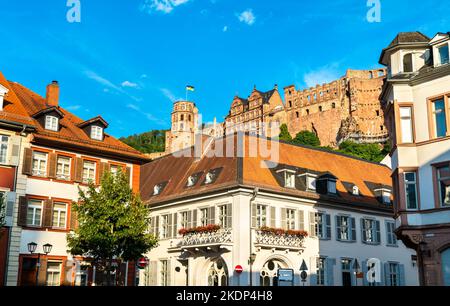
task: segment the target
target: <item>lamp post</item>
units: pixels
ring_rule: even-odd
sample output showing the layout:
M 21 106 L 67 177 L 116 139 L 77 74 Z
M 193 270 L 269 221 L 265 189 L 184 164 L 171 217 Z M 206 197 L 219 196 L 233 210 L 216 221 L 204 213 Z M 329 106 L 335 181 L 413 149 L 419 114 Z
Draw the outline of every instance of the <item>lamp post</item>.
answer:
M 36 253 L 38 257 L 37 259 L 37 263 L 36 268 L 37 266 L 36 277 L 36 286 L 38 286 L 39 285 L 38 280 L 39 280 L 40 260 L 41 253 Z M 38 245 L 34 242 L 30 242 L 32 243 L 28 243 L 28 251 L 33 255 L 36 251 Z M 53 246 L 51 244 L 47 243 L 48 244 L 43 245 L 43 251 L 46 256 L 51 252 Z
M 355 258 L 353 265 L 353 269 L 355 272 L 355 281 L 357 287 L 358 285 L 358 274 L 360 270 L 360 266 L 357 259 Z

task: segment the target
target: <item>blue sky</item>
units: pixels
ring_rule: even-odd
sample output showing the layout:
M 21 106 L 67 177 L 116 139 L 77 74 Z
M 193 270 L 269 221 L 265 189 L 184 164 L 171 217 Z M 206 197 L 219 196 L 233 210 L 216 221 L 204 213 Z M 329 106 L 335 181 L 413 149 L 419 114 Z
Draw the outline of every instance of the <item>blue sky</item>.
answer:
M 282 87 L 292 84 L 301 87 L 329 81 L 343 75 L 346 69 L 367 69 L 376 67 L 381 49 L 387 46 L 398 32 L 419 30 L 428 35 L 450 30 L 449 7 L 447 1 L 381 0 L 381 23 L 369 23 L 365 17 L 369 9 L 366 0 L 319 0 L 311 1 L 289 0 L 131 0 L 124 1 L 81 0 L 81 23 L 69 23 L 66 18 L 67 11 L 66 0 L 35 1 L 31 0 L 0 1 L 2 10 L 0 16 L 0 69 L 9 80 L 20 82 L 40 94 L 45 96 L 45 87 L 51 80 L 59 80 L 61 88 L 60 104 L 86 120 L 100 114 L 110 123 L 109 133 L 118 137 L 155 129 L 169 128 L 173 100 L 185 97 L 185 85 L 190 84 L 196 86 L 196 92 L 190 95 L 199 108 L 205 121 L 212 121 L 215 116 L 220 122 L 228 111 L 234 94 L 247 97 L 255 84 L 259 90 L 270 90 L 276 84 Z

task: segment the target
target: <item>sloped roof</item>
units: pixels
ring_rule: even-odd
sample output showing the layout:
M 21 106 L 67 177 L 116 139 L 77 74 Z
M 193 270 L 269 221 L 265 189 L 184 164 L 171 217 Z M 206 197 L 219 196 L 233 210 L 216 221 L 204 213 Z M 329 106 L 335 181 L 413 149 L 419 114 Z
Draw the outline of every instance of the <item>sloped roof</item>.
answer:
M 274 89 L 271 90 L 266 92 L 262 92 L 257 90 L 257 91 L 262 97 L 264 105 L 265 104 L 269 103 L 271 97 L 272 97 L 276 90 Z
M 312 199 L 335 202 L 344 205 L 362 205 L 366 207 L 381 209 L 388 209 L 385 205 L 380 204 L 369 184 L 391 186 L 390 169 L 382 165 L 318 149 L 284 143 L 272 142 L 266 139 L 260 139 L 262 147 L 269 147 L 279 144 L 278 159 L 275 155 L 272 160 L 262 157 L 260 153 L 256 158 L 243 154 L 247 157 L 211 157 L 207 154 L 197 161 L 194 157 L 176 157 L 172 155 L 167 156 L 143 166 L 141 172 L 141 197 L 150 205 L 168 202 L 186 197 L 191 197 L 220 190 L 228 190 L 239 186 L 252 187 L 259 187 L 264 190 L 283 194 Z M 337 178 L 337 184 L 338 196 L 330 196 L 282 187 L 270 169 L 260 166 L 274 161 L 279 164 L 288 165 L 301 169 L 307 169 L 319 173 L 329 173 Z M 210 185 L 204 185 L 197 183 L 194 187 L 186 188 L 186 184 L 188 177 L 199 172 L 204 173 L 199 180 L 200 183 L 208 171 L 216 168 L 223 168 L 223 170 L 215 183 Z M 344 182 L 353 184 L 358 186 L 361 192 L 361 196 L 354 196 L 349 194 Z M 158 196 L 153 196 L 153 190 L 154 186 L 163 182 L 168 182 L 164 190 Z M 245 148 L 249 148 L 250 139 L 254 140 L 254 136 L 245 135 L 243 140 L 245 144 Z M 227 143 L 228 139 L 220 138 L 215 140 L 218 146 Z M 237 141 L 236 134 L 228 137 L 235 137 L 235 145 Z M 208 150 L 214 150 L 214 146 Z
M 8 94 L 9 98 L 13 103 L 5 106 L 5 111 L 13 114 L 20 115 L 26 123 L 34 125 L 36 129 L 33 134 L 34 138 L 33 141 L 38 143 L 41 142 L 47 144 L 58 144 L 70 148 L 70 147 L 93 151 L 106 154 L 109 156 L 119 156 L 137 160 L 145 161 L 149 160 L 142 153 L 132 148 L 115 138 L 106 134 L 103 141 L 92 140 L 78 125 L 82 124 L 84 121 L 68 111 L 61 107 L 56 107 L 58 111 L 62 113 L 63 117 L 60 121 L 60 131 L 57 132 L 45 130 L 32 116 L 49 108 L 46 103 L 46 99 L 20 84 L 15 82 L 7 82 L 8 86 L 11 90 Z M 2 76 L 0 73 L 0 83 Z M 0 121 L 2 115 L 0 111 Z
M 391 48 L 395 46 L 400 44 L 411 43 L 428 43 L 431 39 L 422 33 L 417 31 L 415 32 L 402 32 L 398 34 L 390 44 L 387 48 Z

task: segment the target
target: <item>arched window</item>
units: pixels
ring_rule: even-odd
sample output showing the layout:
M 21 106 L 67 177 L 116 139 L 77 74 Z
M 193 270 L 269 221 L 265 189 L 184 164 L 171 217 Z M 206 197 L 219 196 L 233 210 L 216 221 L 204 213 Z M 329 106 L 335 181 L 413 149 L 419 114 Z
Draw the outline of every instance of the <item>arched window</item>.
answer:
M 212 263 L 208 271 L 208 286 L 228 286 L 228 272 L 225 264 L 223 260 L 222 259 L 218 259 L 218 260 Z
M 407 73 L 412 72 L 413 72 L 413 58 L 411 53 L 406 55 L 403 58 L 403 72 Z
M 299 118 L 299 112 L 296 112 L 296 118 Z
M 322 112 L 323 111 L 323 107 L 321 106 L 319 106 L 319 112 Z
M 336 103 L 333 102 L 332 104 L 332 108 L 335 109 L 336 107 Z
M 309 109 L 306 109 L 306 114 L 309 115 L 310 113 Z
M 188 118 L 189 122 L 193 121 L 192 120 L 191 115 L 189 115 Z
M 292 107 L 292 101 L 289 101 L 289 107 Z
M 274 259 L 272 259 L 265 263 L 260 272 L 260 286 L 277 286 L 278 284 L 278 274 L 277 274 L 279 269 L 287 268 L 286 264 L 278 260 Z
M 184 121 L 184 116 L 185 115 L 181 114 L 180 119 L 180 121 Z

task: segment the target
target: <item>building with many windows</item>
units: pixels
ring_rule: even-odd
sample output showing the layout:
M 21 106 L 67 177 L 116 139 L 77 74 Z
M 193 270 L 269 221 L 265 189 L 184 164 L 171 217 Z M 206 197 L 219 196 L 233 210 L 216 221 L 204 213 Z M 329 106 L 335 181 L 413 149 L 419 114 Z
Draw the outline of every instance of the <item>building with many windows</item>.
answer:
M 78 200 L 78 188 L 85 188 L 90 181 L 98 185 L 103 173 L 107 171 L 116 172 L 120 169 L 129 175 L 131 185 L 135 191 L 139 191 L 140 165 L 149 160 L 139 152 L 129 147 L 106 133 L 109 124 L 100 116 L 87 120 L 80 119 L 59 105 L 59 86 L 57 82 L 53 82 L 47 86 L 46 98 L 42 97 L 18 83 L 6 81 L 0 73 L 0 85 L 3 108 L 0 112 L 0 192 L 6 193 L 8 199 L 7 247 L 2 249 L 0 264 L 6 260 L 5 285 L 46 285 L 50 286 L 65 285 L 75 285 L 80 286 L 94 284 L 100 285 L 106 281 L 102 271 L 97 271 L 88 258 L 74 257 L 67 252 L 66 236 L 76 225 L 76 217 L 72 208 L 72 203 Z M 135 265 L 131 263 L 122 263 L 113 276 L 119 285 L 133 285 L 135 280 Z M 28 243 L 37 243 L 37 250 L 30 255 Z M 45 254 L 44 247 L 47 243 L 52 245 L 50 253 Z
M 159 237 L 159 245 L 147 254 L 151 264 L 140 272 L 140 285 L 183 286 L 187 285 L 236 286 L 256 285 L 268 286 L 277 284 L 278 268 L 289 268 L 295 270 L 295 285 L 300 285 L 299 268 L 304 260 L 308 268 L 307 285 L 351 286 L 376 285 L 388 285 L 397 286 L 418 284 L 415 252 L 406 248 L 404 244 L 396 239 L 392 204 L 390 170 L 384 166 L 321 150 L 274 142 L 254 136 L 235 134 L 214 140 L 200 156 L 195 156 L 192 148 L 187 149 L 183 157 L 165 156 L 143 166 L 141 170 L 141 196 L 150 207 L 151 231 Z M 367 277 L 368 261 L 379 260 L 377 279 L 372 282 Z M 261 148 L 272 148 L 270 157 L 260 152 L 252 155 L 255 143 Z M 239 264 L 245 269 L 242 275 L 234 271 Z M 213 152 L 234 152 L 223 157 Z
M 382 100 L 391 133 L 391 138 L 393 145 L 392 155 L 396 221 L 396 230 L 399 236 L 409 248 L 417 251 L 420 265 L 420 279 L 422 285 L 450 285 L 450 112 L 449 106 L 450 88 L 450 72 L 449 33 L 438 33 L 431 39 L 418 31 L 408 33 L 399 33 L 388 47 L 383 50 L 379 62 L 388 67 L 389 74 L 383 90 Z

